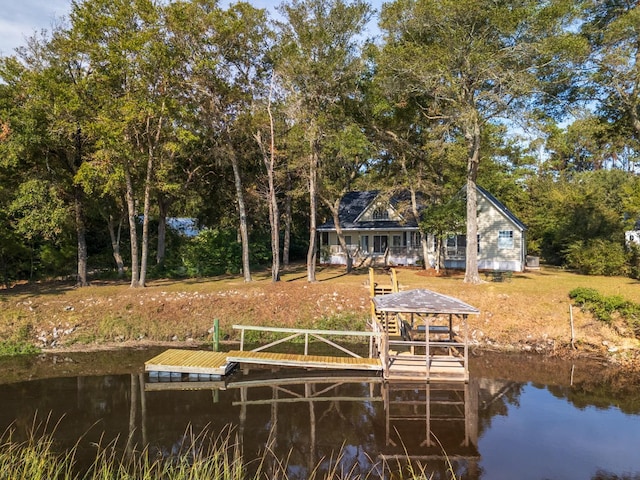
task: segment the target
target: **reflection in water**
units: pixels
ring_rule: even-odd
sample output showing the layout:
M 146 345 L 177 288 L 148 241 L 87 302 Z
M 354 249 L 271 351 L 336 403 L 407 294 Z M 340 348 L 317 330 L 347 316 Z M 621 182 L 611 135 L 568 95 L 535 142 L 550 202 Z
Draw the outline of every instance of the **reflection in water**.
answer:
M 207 432 L 212 436 L 236 435 L 246 459 L 261 457 L 267 448 L 277 458 L 287 460 L 289 479 L 305 479 L 318 464 L 327 469 L 339 450 L 344 471 L 369 471 L 373 465 L 386 463 L 393 469 L 404 469 L 408 460 L 424 465 L 433 478 L 448 478 L 451 468 L 459 479 L 542 478 L 582 478 L 603 479 L 626 478 L 633 480 L 640 478 L 640 417 L 637 412 L 624 414 L 616 405 L 635 405 L 634 400 L 625 396 L 605 402 L 605 389 L 597 390 L 581 384 L 552 386 L 473 375 L 469 384 L 386 383 L 375 377 L 347 376 L 310 376 L 308 372 L 258 370 L 237 373 L 224 382 L 152 382 L 142 373 L 55 378 L 0 385 L 0 429 L 13 423 L 18 441 L 32 428 L 34 417 L 61 419 L 55 434 L 60 449 L 79 445 L 78 460 L 86 464 L 95 458 L 96 444 L 114 441 L 121 451 L 132 454 L 146 444 L 155 454 L 167 457 L 178 455 L 193 438 L 188 432 Z M 589 392 L 598 400 L 589 405 Z

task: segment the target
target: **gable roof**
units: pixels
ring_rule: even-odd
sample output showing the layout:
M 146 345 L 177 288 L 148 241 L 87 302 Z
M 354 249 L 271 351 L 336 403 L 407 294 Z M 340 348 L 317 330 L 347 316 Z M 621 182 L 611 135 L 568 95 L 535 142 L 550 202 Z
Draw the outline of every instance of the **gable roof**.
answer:
M 405 219 L 401 221 L 389 219 L 373 220 L 369 221 L 358 221 L 364 212 L 374 203 L 381 193 L 379 190 L 371 190 L 367 191 L 354 191 L 346 193 L 341 200 L 339 208 L 339 216 L 342 230 L 365 229 L 365 230 L 384 229 L 391 229 L 395 230 L 406 229 L 414 230 L 418 228 L 418 224 L 412 215 L 407 215 Z M 391 196 L 389 203 L 392 207 L 396 207 L 402 202 L 408 199 L 406 194 L 399 193 Z M 335 225 L 332 217 L 329 220 L 317 228 L 318 231 L 331 231 L 335 230 Z
M 362 215 L 376 200 L 380 195 L 380 190 L 371 190 L 367 191 L 352 191 L 344 195 L 339 205 L 339 216 L 343 230 L 399 230 L 406 229 L 415 231 L 418 227 L 418 223 L 412 215 L 405 215 L 404 220 L 383 220 L 357 221 Z M 483 187 L 477 186 L 478 192 L 517 227 L 522 231 L 528 230 L 526 226 L 503 204 Z M 389 200 L 390 205 L 401 210 L 400 204 L 409 200 L 408 191 L 393 194 Z M 331 217 L 328 221 L 318 227 L 317 231 L 335 231 L 334 221 Z M 462 188 L 462 192 L 466 192 L 466 186 Z
M 477 190 L 496 208 L 503 214 L 522 231 L 528 230 L 527 228 L 510 210 L 490 193 L 486 190 L 478 185 L 476 186 Z

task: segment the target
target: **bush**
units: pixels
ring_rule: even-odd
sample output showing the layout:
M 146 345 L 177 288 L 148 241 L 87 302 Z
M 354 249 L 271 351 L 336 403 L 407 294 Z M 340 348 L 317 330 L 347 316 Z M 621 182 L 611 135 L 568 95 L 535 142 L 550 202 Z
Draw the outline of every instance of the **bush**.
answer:
M 235 232 L 229 230 L 205 229 L 189 241 L 184 250 L 183 259 L 187 276 L 199 277 L 214 276 L 229 273 L 239 273 L 241 269 L 241 244 L 237 242 Z
M 610 323 L 613 318 L 613 314 L 616 313 L 623 319 L 633 331 L 635 336 L 640 336 L 640 305 L 626 300 L 622 297 L 618 295 L 608 296 L 601 295 L 597 290 L 591 288 L 579 287 L 569 292 L 569 297 L 575 301 L 583 310 L 591 312 L 597 319 L 606 323 Z
M 602 275 L 609 276 L 629 274 L 628 255 L 624 248 L 624 246 L 616 242 L 602 239 L 591 239 L 586 241 L 577 241 L 570 244 L 566 251 L 566 258 L 567 266 L 587 275 Z

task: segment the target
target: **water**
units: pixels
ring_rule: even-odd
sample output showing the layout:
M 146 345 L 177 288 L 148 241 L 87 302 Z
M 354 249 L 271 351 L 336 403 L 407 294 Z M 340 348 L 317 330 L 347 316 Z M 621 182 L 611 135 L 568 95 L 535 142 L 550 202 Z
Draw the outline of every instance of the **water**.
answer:
M 158 353 L 150 350 L 67 356 L 46 356 L 0 361 L 0 430 L 13 425 L 16 439 L 49 417 L 47 429 L 55 432 L 56 446 L 61 449 L 78 445 L 80 463 L 95 458 L 96 444 L 117 440 L 119 448 L 147 445 L 160 456 L 176 455 L 189 439 L 188 431 L 210 435 L 238 435 L 246 458 L 261 456 L 267 444 L 278 458 L 288 459 L 289 478 L 306 478 L 311 468 L 342 451 L 342 464 L 348 469 L 357 464 L 363 472 L 385 460 L 400 469 L 407 458 L 426 466 L 435 478 L 447 478 L 448 461 L 460 479 L 640 479 L 640 375 L 618 372 L 597 362 L 570 362 L 537 357 L 490 355 L 471 357 L 471 380 L 468 385 L 385 384 L 375 377 L 317 374 L 291 370 L 238 372 L 225 383 L 190 383 L 191 390 L 173 390 L 185 385 L 150 380 L 142 371 L 143 361 Z

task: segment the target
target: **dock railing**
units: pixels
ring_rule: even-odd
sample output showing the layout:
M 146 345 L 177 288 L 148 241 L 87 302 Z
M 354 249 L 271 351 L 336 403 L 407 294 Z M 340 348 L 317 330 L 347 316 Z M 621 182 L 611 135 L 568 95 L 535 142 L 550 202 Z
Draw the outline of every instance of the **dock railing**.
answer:
M 285 337 L 255 348 L 251 350 L 255 352 L 262 351 L 280 344 L 291 341 L 296 338 L 304 336 L 304 355 L 309 355 L 309 345 L 311 338 L 320 341 L 354 358 L 363 358 L 361 355 L 331 340 L 326 337 L 344 337 L 367 338 L 369 342 L 369 358 L 375 358 L 374 345 L 380 343 L 381 332 L 371 331 L 352 331 L 330 330 L 304 329 L 260 326 L 233 325 L 234 330 L 240 330 L 240 350 L 244 352 L 245 344 L 245 332 L 252 331 L 290 334 Z

